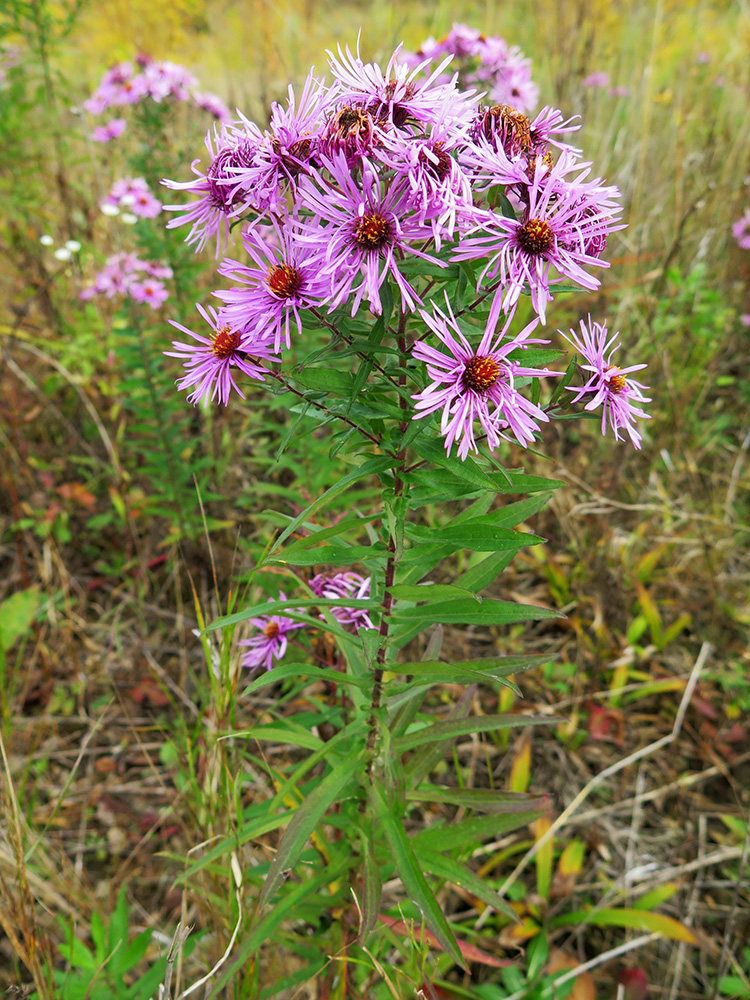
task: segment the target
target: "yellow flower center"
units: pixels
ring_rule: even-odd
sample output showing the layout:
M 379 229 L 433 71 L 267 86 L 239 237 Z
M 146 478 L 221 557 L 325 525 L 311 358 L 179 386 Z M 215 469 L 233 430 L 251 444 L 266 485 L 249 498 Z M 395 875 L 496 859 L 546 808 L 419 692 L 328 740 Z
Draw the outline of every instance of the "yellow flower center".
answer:
M 354 231 L 355 242 L 363 249 L 369 251 L 380 251 L 391 241 L 391 232 L 392 228 L 390 220 L 378 213 L 366 214 L 357 221 Z
M 236 331 L 232 331 L 230 327 L 225 326 L 218 329 L 212 337 L 212 352 L 218 357 L 224 359 L 231 357 L 236 351 L 239 346 L 241 338 L 240 333 Z
M 466 362 L 462 378 L 463 387 L 478 392 L 484 392 L 498 381 L 501 371 L 500 365 L 491 356 L 475 356 Z
M 518 243 L 525 252 L 533 256 L 541 255 L 551 248 L 554 238 L 551 227 L 546 221 L 538 218 L 534 218 L 527 221 L 518 232 Z
M 263 634 L 270 639 L 274 639 L 278 636 L 280 629 L 278 622 L 270 621 L 263 630 Z
M 611 365 L 605 369 L 605 374 L 614 373 L 616 374 L 611 374 L 608 380 L 608 387 L 610 391 L 616 394 L 622 393 L 625 389 L 627 385 L 627 377 L 623 374 L 617 374 L 619 371 L 619 367 Z
M 303 276 L 299 270 L 287 264 L 278 264 L 268 270 L 267 280 L 268 286 L 272 293 L 281 298 L 290 298 L 300 290 L 303 282 Z

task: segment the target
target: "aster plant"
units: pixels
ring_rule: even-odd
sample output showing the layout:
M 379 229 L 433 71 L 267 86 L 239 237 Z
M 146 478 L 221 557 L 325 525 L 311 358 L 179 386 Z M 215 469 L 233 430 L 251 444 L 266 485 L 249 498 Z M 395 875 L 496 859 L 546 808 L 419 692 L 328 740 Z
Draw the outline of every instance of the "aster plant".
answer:
M 193 180 L 164 180 L 191 200 L 171 207 L 171 226 L 190 224 L 187 240 L 198 250 L 215 243 L 220 256 L 234 239 L 233 255 L 220 260 L 214 306 L 197 306 L 210 329 L 197 332 L 174 322 L 183 336 L 168 353 L 184 364 L 177 384 L 194 404 L 231 404 L 242 394 L 289 405 L 297 422 L 313 420 L 351 469 L 301 512 L 275 514 L 279 529 L 251 570 L 283 576 L 285 593 L 213 622 L 208 631 L 250 623 L 243 659 L 251 692 L 294 675 L 317 678 L 347 692 L 338 732 L 311 756 L 319 775 L 279 841 L 259 897 L 262 906 L 287 897 L 286 877 L 330 809 L 350 849 L 330 854 L 324 878 L 309 878 L 310 894 L 350 881 L 357 896 L 363 940 L 376 926 L 382 879 L 397 875 L 437 941 L 459 966 L 468 960 L 436 900 L 432 878 L 463 885 L 495 911 L 498 928 L 516 917 L 494 886 L 480 879 L 455 856 L 464 843 L 523 826 L 540 814 L 538 800 L 432 786 L 428 778 L 447 741 L 474 732 L 550 722 L 517 713 L 467 717 L 475 683 L 514 687 L 511 676 L 540 662 L 535 656 L 497 656 L 454 663 L 440 658 L 443 625 L 493 626 L 559 617 L 556 612 L 484 596 L 519 549 L 542 540 L 517 527 L 543 507 L 556 483 L 523 470 L 522 457 L 560 417 L 601 415 L 603 429 L 640 447 L 645 387 L 630 377 L 643 365 L 621 363 L 605 327 L 590 320 L 553 346 L 546 332 L 549 308 L 559 293 L 599 288 L 609 234 L 623 227 L 618 189 L 591 175 L 593 167 L 568 140 L 579 125 L 553 107 L 529 116 L 537 97 L 526 59 L 503 43 L 455 25 L 449 42 L 425 44 L 415 58 L 398 49 L 383 67 L 343 48 L 329 54 L 329 82 L 310 73 L 301 94 L 273 107 L 265 128 L 243 117 L 213 127 L 206 140 L 208 159 L 192 163 Z M 404 802 L 422 798 L 486 813 L 410 837 Z M 328 525 L 317 519 L 338 496 L 378 481 L 379 508 L 353 509 Z M 466 696 L 440 722 L 422 707 L 431 689 L 448 682 L 467 686 Z M 463 87 L 449 60 L 473 60 L 473 81 L 491 100 Z M 451 523 L 436 530 L 424 510 L 437 504 L 453 504 Z M 455 553 L 475 552 L 469 569 L 456 573 Z M 336 643 L 336 656 L 321 656 L 322 635 Z M 243 962 L 263 938 L 250 936 Z

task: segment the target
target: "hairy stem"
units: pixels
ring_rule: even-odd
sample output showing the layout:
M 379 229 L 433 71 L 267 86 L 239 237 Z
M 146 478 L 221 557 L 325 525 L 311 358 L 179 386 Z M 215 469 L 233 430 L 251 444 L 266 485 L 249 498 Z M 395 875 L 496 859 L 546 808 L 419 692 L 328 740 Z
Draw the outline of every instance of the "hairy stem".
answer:
M 385 571 L 384 588 L 379 633 L 380 638 L 374 671 L 367 746 L 368 758 L 368 776 L 371 776 L 377 733 L 377 717 L 382 701 L 383 676 L 393 599 L 390 589 L 394 584 L 397 554 L 396 526 L 389 526 L 388 555 Z M 406 314 L 402 311 L 400 316 L 397 337 L 400 359 L 399 388 L 405 386 L 406 382 L 405 368 L 407 360 L 406 335 Z M 395 501 L 404 495 L 405 484 L 402 477 L 406 456 L 406 448 L 402 447 L 395 457 L 393 468 L 393 495 Z M 399 405 L 403 414 L 400 430 L 402 440 L 408 426 L 407 403 L 403 393 L 399 393 Z

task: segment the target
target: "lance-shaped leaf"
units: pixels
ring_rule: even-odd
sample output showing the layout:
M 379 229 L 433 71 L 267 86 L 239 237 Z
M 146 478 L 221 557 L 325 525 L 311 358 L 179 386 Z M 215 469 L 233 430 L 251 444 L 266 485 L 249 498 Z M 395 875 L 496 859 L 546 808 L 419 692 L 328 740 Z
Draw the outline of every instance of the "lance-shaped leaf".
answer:
M 446 851 L 474 846 L 489 838 L 497 838 L 527 825 L 539 817 L 541 810 L 530 810 L 525 812 L 493 814 L 470 818 L 459 822 L 448 823 L 438 822 L 414 835 L 411 839 L 415 852 L 420 853 L 422 849 Z
M 669 939 L 681 941 L 694 945 L 699 943 L 692 930 L 682 923 L 671 917 L 638 909 L 605 908 L 579 911 L 554 918 L 549 926 L 565 926 L 585 923 L 600 926 L 612 926 L 623 927 L 635 930 L 643 930 L 661 934 Z
M 382 790 L 375 782 L 370 787 L 371 799 L 397 872 L 411 901 L 418 907 L 423 916 L 428 927 L 444 950 L 453 958 L 454 962 L 468 972 L 456 940 L 435 896 L 428 884 L 413 850 L 400 818 L 392 816 Z
M 369 546 L 325 545 L 317 548 L 305 547 L 297 548 L 290 546 L 270 557 L 266 561 L 265 565 L 285 565 L 298 566 L 321 565 L 344 565 L 348 566 L 378 558 L 383 559 L 387 558 L 387 551 L 384 545 L 379 542 Z
M 511 728 L 559 723 L 560 719 L 549 717 L 539 717 L 514 714 L 500 714 L 445 721 L 427 725 L 420 730 L 400 736 L 392 741 L 393 753 L 402 753 L 429 742 L 454 738 L 479 732 L 498 731 Z
M 545 539 L 530 533 L 515 531 L 492 523 L 492 515 L 486 515 L 463 524 L 443 526 L 438 529 L 430 527 L 413 525 L 407 528 L 407 536 L 420 546 L 429 545 L 436 545 L 442 548 L 449 546 L 453 549 L 466 548 L 476 551 L 490 551 L 513 550 L 545 541 Z
M 407 790 L 406 795 L 407 801 L 438 802 L 469 808 L 477 812 L 487 813 L 528 811 L 532 809 L 548 807 L 547 795 L 540 796 L 495 789 L 469 789 L 423 784 L 416 788 Z
M 388 670 L 394 673 L 418 677 L 434 673 L 442 674 L 444 669 L 453 672 L 454 680 L 456 674 L 477 675 L 494 678 L 506 677 L 549 662 L 550 657 L 539 655 L 533 656 L 505 656 L 448 663 L 433 660 L 425 661 L 414 661 L 397 664 L 388 663 Z
M 311 515 L 327 505 L 327 503 L 354 483 L 371 475 L 375 475 L 391 467 L 392 459 L 387 456 L 378 456 L 367 460 L 357 468 L 343 477 L 314 501 L 292 521 L 286 527 L 269 551 L 269 555 L 276 551 L 301 524 L 310 519 Z
M 455 598 L 468 598 L 481 604 L 481 600 L 472 591 L 451 585 L 433 584 L 422 584 L 424 585 L 396 584 L 388 588 L 393 597 L 403 600 L 416 602 L 429 601 L 449 600 Z
M 464 865 L 454 859 L 432 850 L 423 849 L 418 852 L 418 860 L 429 873 L 467 890 L 483 902 L 516 923 L 520 922 L 518 915 L 506 901 L 481 878 L 471 871 Z
M 394 622 L 405 622 L 417 619 L 424 625 L 436 622 L 445 623 L 491 625 L 506 624 L 514 622 L 565 617 L 551 609 L 494 600 L 485 598 L 480 605 L 476 601 L 463 599 L 454 600 L 449 602 L 437 602 L 433 605 L 411 608 L 399 608 L 391 617 Z
M 272 898 L 284 880 L 286 871 L 294 866 L 308 839 L 322 819 L 325 813 L 336 800 L 345 786 L 349 782 L 363 762 L 364 750 L 360 748 L 351 753 L 334 768 L 296 810 L 281 840 L 262 890 L 260 901 L 261 906 Z

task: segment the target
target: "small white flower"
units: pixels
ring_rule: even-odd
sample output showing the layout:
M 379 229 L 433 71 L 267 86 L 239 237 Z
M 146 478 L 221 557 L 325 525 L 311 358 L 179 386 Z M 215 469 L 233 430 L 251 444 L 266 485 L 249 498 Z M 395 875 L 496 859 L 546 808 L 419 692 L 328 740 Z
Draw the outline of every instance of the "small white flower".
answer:
M 120 197 L 119 202 L 120 207 L 129 207 L 135 204 L 136 200 L 135 195 L 127 193 Z
M 129 225 L 133 225 L 137 223 L 138 217 L 131 213 L 123 213 L 121 217 L 121 221 Z
M 50 246 L 54 244 L 54 240 L 52 236 L 48 235 L 43 235 L 40 239 L 40 243 L 45 246 Z
M 71 251 L 65 247 L 61 247 L 54 251 L 53 256 L 57 259 L 61 261 L 68 260 L 71 256 Z
M 72 239 L 66 241 L 64 245 L 71 253 L 77 253 L 81 250 L 81 245 L 79 241 Z
M 100 207 L 103 214 L 110 217 L 114 217 L 120 215 L 120 210 L 118 206 L 107 203 L 103 203 Z

